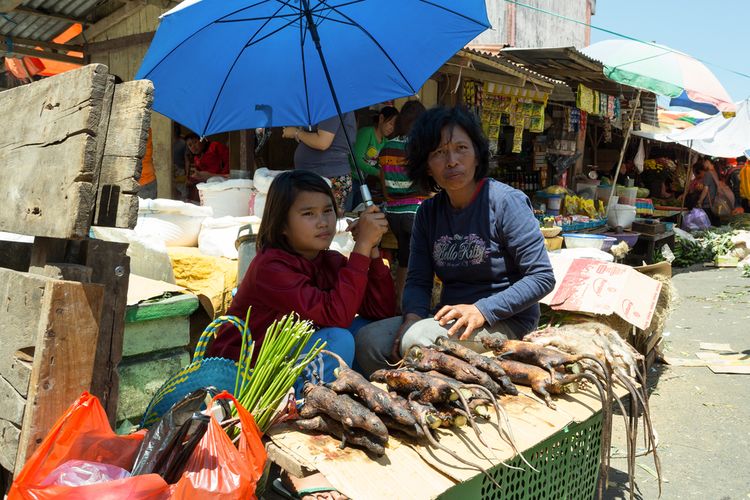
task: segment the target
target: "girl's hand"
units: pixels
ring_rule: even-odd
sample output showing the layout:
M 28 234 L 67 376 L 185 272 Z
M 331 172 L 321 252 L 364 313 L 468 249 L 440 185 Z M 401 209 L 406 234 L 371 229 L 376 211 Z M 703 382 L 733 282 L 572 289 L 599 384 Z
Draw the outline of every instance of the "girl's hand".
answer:
M 347 227 L 347 231 L 351 232 L 358 246 L 360 244 L 367 248 L 367 254 L 369 255 L 371 249 L 377 245 L 382 237 L 388 230 L 388 224 L 385 214 L 381 212 L 377 206 L 371 205 L 363 212 L 357 220 L 353 222 Z
M 295 135 L 298 131 L 298 127 L 283 127 L 282 130 L 282 137 L 288 139 L 294 139 Z
M 482 327 L 485 322 L 485 318 L 476 306 L 472 304 L 461 304 L 457 305 L 447 305 L 442 307 L 433 318 L 442 326 L 454 320 L 454 323 L 448 331 L 449 336 L 456 336 L 461 329 L 464 329 L 463 333 L 459 336 L 459 340 L 467 340 L 475 330 Z

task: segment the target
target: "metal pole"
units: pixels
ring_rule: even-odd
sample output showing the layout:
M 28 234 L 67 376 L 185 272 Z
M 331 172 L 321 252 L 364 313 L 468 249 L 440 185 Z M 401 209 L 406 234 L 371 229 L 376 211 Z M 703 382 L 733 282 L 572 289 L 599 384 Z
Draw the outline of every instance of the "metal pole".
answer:
M 612 184 L 612 189 L 607 206 L 607 214 L 612 208 L 611 203 L 613 198 L 616 194 L 616 190 L 617 182 L 624 156 L 628 143 L 633 127 L 636 112 L 639 106 L 640 102 L 641 90 L 638 90 L 635 100 L 635 105 L 632 111 L 624 139 L 623 145 L 620 153 L 618 162 Z
M 345 126 L 343 116 L 327 65 L 322 50 L 319 36 L 316 25 L 313 19 L 311 10 L 309 6 L 309 0 L 303 0 L 303 9 L 307 22 L 307 26 L 320 58 L 321 63 L 341 125 L 356 173 L 359 179 L 362 198 L 366 206 L 373 205 L 372 197 L 363 175 L 356 162 L 352 143 Z

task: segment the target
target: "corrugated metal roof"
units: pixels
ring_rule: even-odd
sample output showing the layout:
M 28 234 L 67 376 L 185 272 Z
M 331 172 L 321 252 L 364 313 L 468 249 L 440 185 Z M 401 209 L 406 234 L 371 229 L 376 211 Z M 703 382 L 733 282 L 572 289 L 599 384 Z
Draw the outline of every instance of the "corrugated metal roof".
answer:
M 553 85 L 565 83 L 559 80 L 556 80 L 544 74 L 537 72 L 532 69 L 519 64 L 500 53 L 489 51 L 480 50 L 475 48 L 465 47 L 463 51 L 477 55 L 490 60 L 497 64 L 499 64 L 517 73 L 522 73 L 531 79 L 544 82 Z
M 49 41 L 74 24 L 76 20 L 86 20 L 93 22 L 90 16 L 98 5 L 104 2 L 100 0 L 28 0 L 21 3 L 18 10 L 0 14 L 0 36 L 8 36 L 43 41 Z M 71 18 L 71 20 L 57 19 L 31 13 L 34 11 Z

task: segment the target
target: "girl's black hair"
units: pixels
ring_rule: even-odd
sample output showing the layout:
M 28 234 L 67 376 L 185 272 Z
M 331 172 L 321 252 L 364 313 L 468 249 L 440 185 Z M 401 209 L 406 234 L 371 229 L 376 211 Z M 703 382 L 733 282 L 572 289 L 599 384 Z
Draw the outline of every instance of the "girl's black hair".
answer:
M 407 155 L 405 168 L 409 177 L 417 188 L 423 193 L 435 192 L 441 189 L 428 173 L 428 158 L 431 153 L 440 147 L 443 129 L 447 127 L 451 129 L 458 127 L 462 128 L 471 139 L 478 162 L 474 177 L 478 181 L 486 176 L 489 168 L 489 144 L 476 117 L 463 107 L 438 107 L 429 110 L 422 114 L 414 123 L 410 133 L 406 149 Z
M 329 197 L 334 210 L 337 205 L 331 188 L 323 177 L 310 171 L 300 170 L 293 170 L 284 172 L 276 176 L 272 182 L 269 189 L 256 242 L 256 249 L 258 253 L 265 248 L 276 248 L 284 250 L 290 253 L 296 253 L 289 244 L 287 238 L 283 233 L 287 226 L 289 211 L 299 193 L 303 191 L 323 193 Z
M 412 100 L 413 101 L 408 101 L 403 105 L 399 114 L 396 119 L 394 130 L 396 136 L 403 136 L 408 135 L 416 119 L 423 114 L 426 110 L 424 106 L 420 101 Z
M 399 111 L 395 107 L 391 106 L 384 106 L 375 117 L 375 123 L 376 125 L 379 119 L 379 116 L 383 116 L 384 121 L 387 121 L 399 114 Z

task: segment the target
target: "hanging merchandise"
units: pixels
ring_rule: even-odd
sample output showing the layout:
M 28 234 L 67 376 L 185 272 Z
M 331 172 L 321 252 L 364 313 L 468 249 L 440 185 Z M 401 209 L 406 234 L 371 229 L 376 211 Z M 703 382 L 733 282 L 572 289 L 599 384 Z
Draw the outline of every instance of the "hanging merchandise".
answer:
M 514 128 L 512 153 L 519 153 L 522 151 L 523 129 L 523 125 L 519 126 L 515 126 Z
M 592 112 L 594 108 L 594 95 L 593 90 L 579 83 L 576 98 L 576 107 L 584 111 L 588 112 Z
M 586 130 L 588 118 L 588 113 L 582 110 L 580 112 L 580 122 L 578 130 L 579 140 L 585 140 Z
M 590 110 L 585 110 L 590 114 L 595 115 L 599 114 L 600 104 L 601 98 L 600 100 L 601 94 L 597 91 L 592 91 L 593 96 L 592 105 Z
M 530 119 L 529 124 L 529 131 L 535 133 L 540 133 L 544 131 L 545 117 L 545 108 L 542 104 L 538 103 L 533 103 L 532 106 Z
M 599 110 L 598 115 L 603 117 L 607 117 L 609 108 L 608 103 L 610 98 L 611 97 L 601 92 L 600 97 L 599 106 Z
M 643 172 L 644 168 L 645 156 L 644 142 L 641 138 L 637 152 L 634 158 L 633 162 L 638 172 Z
M 607 108 L 606 117 L 610 120 L 614 119 L 615 117 L 615 104 L 616 98 L 612 96 L 608 96 L 607 99 Z
M 585 113 L 579 109 L 572 109 L 571 112 L 570 129 L 567 131 L 573 133 L 578 132 L 582 113 L 583 114 Z
M 566 107 L 564 110 L 564 130 L 568 132 L 572 132 L 573 130 L 572 117 L 572 111 L 571 109 Z

